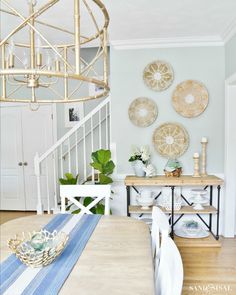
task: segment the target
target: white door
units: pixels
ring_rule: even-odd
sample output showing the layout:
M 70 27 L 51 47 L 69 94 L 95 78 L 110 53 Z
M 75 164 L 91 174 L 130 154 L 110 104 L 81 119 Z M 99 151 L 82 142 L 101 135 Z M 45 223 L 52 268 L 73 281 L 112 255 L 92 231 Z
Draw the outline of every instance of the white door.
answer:
M 40 154 L 46 151 L 49 147 L 53 145 L 53 130 L 52 109 L 52 105 L 41 105 L 37 111 L 31 111 L 27 105 L 24 107 L 11 107 L 3 108 L 1 119 L 2 123 L 1 137 L 3 136 L 5 140 L 1 142 L 1 147 L 3 151 L 2 156 L 4 165 L 1 165 L 1 169 L 4 173 L 0 172 L 5 176 L 0 176 L 4 180 L 4 184 L 1 189 L 1 209 L 6 210 L 36 210 L 37 192 L 36 179 L 34 173 L 34 157 L 37 151 Z M 52 187 L 47 181 L 45 174 L 45 167 L 42 168 L 42 192 L 44 207 L 46 204 L 46 198 L 54 193 L 47 190 L 47 187 Z M 12 174 L 15 174 L 15 182 L 11 184 Z M 48 163 L 48 172 L 52 171 L 51 167 L 51 163 Z M 9 170 L 9 167 L 15 167 L 14 171 Z
M 43 153 L 50 147 L 53 145 L 52 105 L 41 105 L 37 111 L 32 111 L 28 108 L 24 108 L 22 111 L 22 119 L 23 141 L 23 155 L 25 187 L 26 206 L 26 210 L 35 210 L 37 202 L 37 188 L 36 179 L 34 171 L 34 157 L 37 151 L 40 155 Z M 46 199 L 48 194 L 51 196 L 53 192 L 47 192 L 47 187 L 51 188 L 54 186 L 47 183 L 47 180 L 54 179 L 50 176 L 46 179 L 45 173 L 46 168 L 48 168 L 48 173 L 52 172 L 51 162 L 47 163 L 48 167 L 44 167 L 43 166 L 41 179 L 42 181 L 41 193 L 43 198 L 43 205 L 45 209 L 47 203 Z
M 24 185 L 23 168 L 22 159 L 23 159 L 22 142 L 21 112 L 18 108 L 13 107 L 9 108 L 0 108 L 1 132 L 1 146 L 0 150 L 1 172 L 1 178 L 0 189 L 1 195 L 0 204 L 0 208 L 6 210 L 10 209 L 15 210 L 25 210 L 25 198 Z

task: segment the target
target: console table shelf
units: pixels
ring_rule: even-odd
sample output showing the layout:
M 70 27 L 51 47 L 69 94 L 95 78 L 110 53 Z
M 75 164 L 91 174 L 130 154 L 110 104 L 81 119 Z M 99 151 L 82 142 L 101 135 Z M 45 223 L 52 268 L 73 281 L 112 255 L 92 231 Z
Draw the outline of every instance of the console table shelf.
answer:
M 184 214 L 196 214 L 201 221 L 203 222 L 210 232 L 215 238 L 217 241 L 219 238 L 219 223 L 220 201 L 220 193 L 221 187 L 224 183 L 223 179 L 220 178 L 214 175 L 209 175 L 205 177 L 194 177 L 190 175 L 183 175 L 179 177 L 168 177 L 164 176 L 146 177 L 139 177 L 131 175 L 125 177 L 125 183 L 127 191 L 127 216 L 130 216 L 130 214 L 140 214 L 151 213 L 152 208 L 146 210 L 141 208 L 141 206 L 136 206 L 130 205 L 131 188 L 135 190 L 138 194 L 138 190 L 137 186 L 148 186 L 171 187 L 171 210 L 166 210 L 163 208 L 161 208 L 164 212 L 171 215 L 171 235 L 174 239 L 174 227 L 177 222 L 181 219 Z M 191 203 L 181 194 L 182 199 L 185 201 L 186 205 L 179 210 L 174 212 L 174 196 L 176 187 L 202 187 L 206 190 L 209 189 L 209 206 L 204 206 L 204 210 L 194 210 Z M 217 205 L 215 208 L 213 205 L 213 189 L 214 185 L 217 189 Z M 212 215 L 216 213 L 216 233 L 212 233 Z M 200 216 L 208 213 L 209 217 L 208 223 Z M 180 215 L 176 222 L 174 219 L 174 215 Z M 158 198 L 161 193 L 155 197 Z
M 204 206 L 204 210 L 196 210 L 191 207 L 192 206 L 182 206 L 180 210 L 173 211 L 175 212 L 173 213 L 177 215 L 184 214 L 192 214 L 190 215 L 197 214 L 215 214 L 217 213 L 217 209 L 213 206 Z M 129 213 L 132 214 L 151 214 L 152 212 L 152 207 L 151 207 L 148 209 L 142 209 L 141 206 L 131 205 L 129 207 Z M 166 210 L 165 208 L 158 206 L 159 207 L 160 207 L 163 212 L 169 214 L 167 213 L 171 214 L 171 210 Z

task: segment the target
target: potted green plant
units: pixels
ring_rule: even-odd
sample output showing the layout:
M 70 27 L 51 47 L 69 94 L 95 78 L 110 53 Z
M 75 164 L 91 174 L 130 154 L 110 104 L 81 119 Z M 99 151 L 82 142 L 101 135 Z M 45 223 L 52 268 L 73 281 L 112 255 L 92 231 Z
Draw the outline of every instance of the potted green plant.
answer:
M 73 185 L 77 184 L 79 176 L 79 174 L 78 174 L 74 177 L 72 173 L 65 173 L 65 177 L 67 178 L 59 178 L 59 181 L 61 185 Z
M 98 170 L 98 181 L 94 184 L 100 185 L 111 184 L 113 181 L 111 177 L 112 172 L 113 173 L 115 166 L 114 162 L 111 159 L 111 151 L 109 150 L 100 149 L 92 153 L 91 157 L 93 162 L 89 163 L 97 172 Z M 92 209 L 95 211 L 90 210 L 94 213 L 99 214 L 104 214 L 105 210 L 105 208 L 104 204 L 100 203 Z M 91 197 L 87 197 L 83 200 L 86 202 L 86 206 L 90 204 L 93 200 Z
M 182 173 L 182 166 L 180 162 L 176 159 L 169 159 L 164 169 L 164 172 L 167 177 L 180 177 Z
M 111 152 L 112 151 L 108 150 L 101 149 L 96 151 L 91 154 L 92 161 L 90 164 L 97 172 L 98 170 L 98 181 L 94 183 L 98 185 L 105 184 L 109 184 L 113 182 L 111 175 L 113 173 L 115 166 L 114 162 L 111 159 Z M 66 178 L 60 178 L 59 180 L 60 184 L 64 185 L 77 184 L 79 175 L 78 174 L 75 178 L 71 173 L 67 173 L 65 174 Z M 105 210 L 105 205 L 101 202 L 89 210 L 94 214 L 104 214 Z M 88 206 L 93 200 L 93 198 L 89 196 L 84 198 L 83 203 L 84 206 Z M 78 214 L 80 212 L 80 208 L 75 210 L 70 213 L 74 214 Z M 70 207 L 74 204 L 71 204 L 67 206 L 66 210 L 68 211 L 72 208 Z M 76 197 L 77 200 L 80 201 L 80 197 Z
M 93 168 L 99 172 L 98 175 L 98 184 L 109 184 L 113 182 L 112 178 L 109 176 L 113 173 L 115 166 L 114 162 L 111 159 L 111 151 L 109 150 L 100 149 L 99 151 L 93 152 L 91 156 L 93 161 L 90 164 Z

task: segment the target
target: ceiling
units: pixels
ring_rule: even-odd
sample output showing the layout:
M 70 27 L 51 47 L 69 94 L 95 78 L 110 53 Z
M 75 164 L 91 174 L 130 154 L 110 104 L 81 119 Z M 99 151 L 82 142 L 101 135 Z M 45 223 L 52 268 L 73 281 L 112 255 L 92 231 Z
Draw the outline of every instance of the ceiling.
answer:
M 148 39 L 159 39 L 163 38 L 167 39 L 180 38 L 204 38 L 213 37 L 219 40 L 223 38 L 225 33 L 236 24 L 236 0 L 134 0 L 102 0 L 108 10 L 110 17 L 110 22 L 109 33 L 110 41 L 127 41 Z M 60 0 L 57 4 L 41 16 L 40 19 L 73 31 L 73 20 L 72 16 L 73 6 L 73 0 Z M 8 15 L 1 14 L 1 31 L 3 37 L 20 22 L 20 20 Z M 62 42 L 70 42 L 71 36 L 67 34 L 55 34 L 55 30 L 50 30 L 47 28 L 38 26 L 43 33 L 44 31 L 53 42 L 58 39 Z M 8 2 L 18 9 L 25 15 L 27 15 L 27 0 L 8 0 Z M 86 15 L 83 29 L 87 32 L 92 30 L 92 24 L 86 21 Z M 28 34 L 27 30 L 23 30 L 18 35 L 19 40 L 23 36 L 28 38 Z M 102 23 L 103 16 L 98 10 L 97 15 L 100 20 L 99 23 Z M 39 6 L 45 4 L 46 0 L 37 0 Z M 0 0 L 2 8 L 6 9 L 1 0 Z M 93 0 L 87 0 L 90 4 Z
M 236 21 L 236 0 L 230 0 L 148 0 L 120 0 L 118 1 L 104 0 L 111 17 L 110 35 L 112 40 L 118 40 L 139 39 L 191 37 L 222 36 L 227 29 Z

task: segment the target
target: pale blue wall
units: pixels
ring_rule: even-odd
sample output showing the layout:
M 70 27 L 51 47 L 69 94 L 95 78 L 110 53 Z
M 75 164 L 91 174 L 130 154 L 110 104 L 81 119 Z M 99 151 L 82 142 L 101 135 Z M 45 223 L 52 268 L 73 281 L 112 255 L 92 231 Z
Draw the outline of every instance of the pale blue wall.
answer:
M 225 64 L 226 74 L 226 78 L 230 77 L 232 74 L 236 73 L 236 34 L 226 43 L 225 48 Z
M 67 132 L 72 128 L 65 127 L 65 114 L 64 105 L 62 104 L 57 104 L 57 138 L 59 139 Z M 97 48 L 87 48 L 81 50 L 83 59 L 87 61 L 87 62 L 92 60 L 97 52 Z M 100 103 L 103 99 L 98 99 L 94 100 L 88 101 L 84 103 L 84 115 L 86 115 Z M 102 75 L 103 71 L 103 64 L 102 60 L 98 60 L 94 67 L 94 68 L 98 74 L 98 75 Z M 84 86 L 80 88 L 80 93 L 85 96 L 89 95 L 87 85 L 82 85 Z M 91 71 L 89 75 L 92 76 L 93 72 Z M 62 94 L 63 93 L 63 89 L 61 89 Z M 74 87 L 76 88 L 76 83 Z
M 183 124 L 189 133 L 190 139 L 190 144 L 188 150 L 180 159 L 184 167 L 184 173 L 189 174 L 193 173 L 193 163 L 192 156 L 195 151 L 200 151 L 200 141 L 202 136 L 206 136 L 209 138 L 208 155 L 208 171 L 216 173 L 223 173 L 224 145 L 224 94 L 225 62 L 224 47 L 199 47 L 194 48 L 143 49 L 135 50 L 119 50 L 111 49 L 111 87 L 112 109 L 112 142 L 117 143 L 117 170 L 118 174 L 126 174 L 132 172 L 128 159 L 130 154 L 131 145 L 134 144 L 140 145 L 147 144 L 152 148 L 152 160 L 157 167 L 160 174 L 167 160 L 155 152 L 152 146 L 152 136 L 154 129 L 164 122 L 177 122 Z M 177 84 L 188 79 L 193 79 L 198 80 L 204 83 L 209 91 L 209 104 L 205 112 L 197 118 L 188 119 L 183 117 L 176 113 L 171 104 L 171 95 Z M 168 61 L 172 66 L 175 73 L 174 81 L 171 87 L 165 91 L 161 92 L 156 92 L 152 91 L 145 86 L 142 79 L 143 68 L 149 63 L 158 59 Z M 145 96 L 151 98 L 156 102 L 159 109 L 159 114 L 155 123 L 147 128 L 138 128 L 131 123 L 128 117 L 128 106 L 136 97 Z

